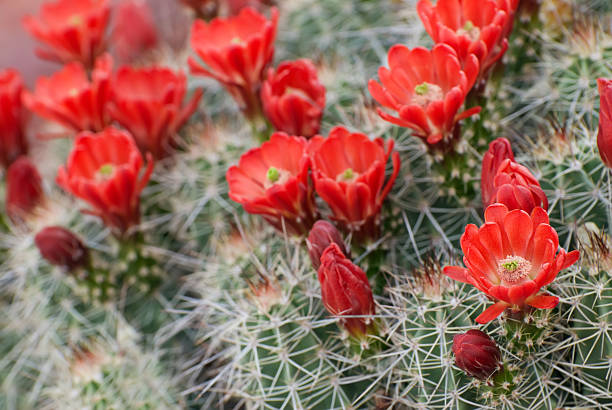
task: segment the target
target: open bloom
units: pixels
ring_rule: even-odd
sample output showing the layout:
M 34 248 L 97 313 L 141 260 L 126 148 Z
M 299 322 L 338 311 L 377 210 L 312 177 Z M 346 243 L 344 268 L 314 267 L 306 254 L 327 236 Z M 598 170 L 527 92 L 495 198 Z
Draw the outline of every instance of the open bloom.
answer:
M 25 132 L 25 113 L 22 104 L 23 83 L 21 77 L 17 71 L 10 69 L 0 72 L 0 162 L 6 168 L 15 160 L 20 156 L 28 153 L 28 144 Z
M 481 181 L 481 186 L 482 202 L 486 206 L 497 201 L 491 201 L 495 190 L 494 183 L 494 179 L 501 164 L 507 159 L 514 161 L 514 156 L 510 142 L 505 138 L 500 137 L 491 142 L 488 150 L 484 155 L 482 160 Z
M 259 90 L 265 69 L 272 59 L 274 52 L 274 42 L 276 37 L 278 16 L 277 10 L 273 8 L 270 20 L 249 7 L 242 9 L 238 16 L 226 18 L 215 18 L 209 23 L 199 20 L 194 22 L 191 32 L 191 46 L 206 65 L 205 67 L 198 63 L 195 59 L 190 57 L 188 62 L 193 74 L 198 74 L 213 78 L 220 82 L 234 98 L 248 118 L 252 118 L 261 114 L 261 106 L 259 100 Z
M 483 380 L 490 378 L 502 367 L 501 362 L 501 353 L 499 348 L 495 342 L 485 333 L 476 329 L 472 329 L 463 334 L 458 334 L 453 337 L 453 343 L 452 350 L 455 356 L 455 364 L 470 376 Z
M 323 253 L 331 243 L 336 243 L 344 255 L 349 255 L 349 251 L 346 246 L 339 231 L 330 222 L 323 220 L 317 220 L 314 224 L 307 238 L 307 246 L 311 262 L 314 268 L 318 270 L 320 263 L 320 259 Z
M 161 67 L 143 68 L 134 68 L 127 65 L 119 69 L 114 79 L 112 89 L 112 101 L 108 108 L 112 117 L 130 132 L 143 153 L 151 152 L 156 159 L 166 156 L 175 145 L 176 133 L 196 109 L 202 94 L 202 89 L 195 90 L 193 97 L 186 103 L 182 103 L 186 93 L 187 81 L 186 77 L 182 72 L 176 73 L 169 69 Z
M 316 136 L 310 140 L 310 149 L 313 170 L 312 174 L 316 191 L 331 209 L 334 219 L 345 225 L 360 240 L 377 237 L 379 231 L 380 213 L 383 201 L 391 189 L 399 172 L 400 166 L 399 154 L 393 151 L 394 141 L 389 139 L 386 143 L 381 137 L 371 141 L 366 135 L 359 133 L 352 133 L 342 127 L 334 127 L 327 138 Z M 385 185 L 385 173 L 386 165 L 390 157 L 392 158 L 393 171 Z
M 45 44 L 49 48 L 36 50 L 39 57 L 65 63 L 75 61 L 79 61 L 89 68 L 93 66 L 95 58 L 105 51 L 106 45 L 104 38 L 110 14 L 109 0 L 58 0 L 54 2 L 49 2 L 41 6 L 39 17 L 27 16 L 23 19 L 23 25 L 36 39 Z
M 120 234 L 126 234 L 128 229 L 138 224 L 140 220 L 139 199 L 140 193 L 146 185 L 153 169 L 153 160 L 148 154 L 148 163 L 142 175 L 140 175 L 143 165 L 143 158 L 129 133 L 110 127 L 99 133 L 82 132 L 77 138 L 73 149 L 68 158 L 66 167 L 62 166 L 58 169 L 57 183 L 67 191 L 89 203 L 93 209 L 87 212 L 99 216 L 105 224 Z
M 374 330 L 373 317 L 367 317 L 375 314 L 375 306 L 372 291 L 366 275 L 363 270 L 347 259 L 337 244 L 333 243 L 326 248 L 320 260 L 321 264 L 318 270 L 318 277 L 321 287 L 322 300 L 326 308 L 331 314 L 341 317 L 341 323 L 352 336 L 362 338 Z
M 575 250 L 568 253 L 562 248 L 557 252 L 559 244 L 557 233 L 550 225 L 547 213 L 541 208 L 535 208 L 530 215 L 521 209 L 510 211 L 504 204 L 494 204 L 485 209 L 485 224 L 479 228 L 472 224 L 467 226 L 461 238 L 461 245 L 464 255 L 463 261 L 466 267 L 448 266 L 444 268 L 444 274 L 455 280 L 470 284 L 494 299 L 496 303 L 488 308 L 475 320 L 479 323 L 484 324 L 496 318 L 506 309 L 521 310 L 529 306 L 542 309 L 553 309 L 558 303 L 558 297 L 538 293 L 540 289 L 553 281 L 559 272 L 575 263 L 579 257 L 579 252 Z
M 92 81 L 89 81 L 86 71 L 81 63 L 75 62 L 68 64 L 61 70 L 47 78 L 42 76 L 38 78 L 34 92 L 24 92 L 24 103 L 30 110 L 45 118 L 58 123 L 74 131 L 101 131 L 109 124 L 110 120 L 106 110 L 110 94 L 110 80 L 112 69 L 112 58 L 107 54 L 96 60 L 95 67 L 92 73 Z
M 272 123 L 277 130 L 300 136 L 311 137 L 318 133 L 325 104 L 325 87 L 319 82 L 316 69 L 312 62 L 306 59 L 283 62 L 275 69 L 269 69 L 267 78 L 262 87 L 261 96 L 265 115 Z
M 23 221 L 28 216 L 34 213 L 35 209 L 44 202 L 44 195 L 41 176 L 33 163 L 27 157 L 22 156 L 12 163 L 7 170 L 6 179 L 6 210 L 7 214 L 13 222 Z
M 145 0 L 128 0 L 122 2 L 117 6 L 115 20 L 111 38 L 113 49 L 120 62 L 131 62 L 157 45 L 157 32 L 151 11 Z
M 244 209 L 249 213 L 262 215 L 268 222 L 281 231 L 285 228 L 292 234 L 305 234 L 314 222 L 316 213 L 313 190 L 309 183 L 308 176 L 310 160 L 307 154 L 307 141 L 301 137 L 292 136 L 282 133 L 274 133 L 270 139 L 259 147 L 251 149 L 241 156 L 239 164 L 228 169 L 226 176 L 229 187 L 229 198 L 243 205 Z
M 597 139 L 597 143 L 601 159 L 607 167 L 612 168 L 612 80 L 600 78 L 598 81 L 598 87 L 600 96 L 599 129 Z
M 86 266 L 89 262 L 89 252 L 87 248 L 79 238 L 72 232 L 60 226 L 50 226 L 41 230 L 35 237 L 35 243 L 44 259 L 53 265 L 62 267 L 69 271 L 72 271 L 78 268 Z
M 467 63 L 471 55 L 475 55 L 479 59 L 481 78 L 502 57 L 508 47 L 508 41 L 507 37 L 511 31 L 514 14 L 518 5 L 518 0 L 439 0 L 434 7 L 429 0 L 420 0 L 417 6 L 417 10 L 426 30 L 435 42 L 447 44 L 455 49 L 462 64 Z
M 475 107 L 460 113 L 461 107 L 478 74 L 478 62 L 475 56 L 469 56 L 463 68 L 455 52 L 450 46 L 443 44 L 436 44 L 431 51 L 421 47 L 417 47 L 411 50 L 404 45 L 395 44 L 388 53 L 389 68 L 380 67 L 378 73 L 381 84 L 372 79 L 369 81 L 368 88 L 373 98 L 385 108 L 397 112 L 398 116 L 394 116 L 379 108 L 378 113 L 385 120 L 397 125 L 413 129 L 416 136 L 426 139 L 428 144 L 435 144 L 443 140 L 449 140 L 458 121 L 480 112 L 480 107 Z

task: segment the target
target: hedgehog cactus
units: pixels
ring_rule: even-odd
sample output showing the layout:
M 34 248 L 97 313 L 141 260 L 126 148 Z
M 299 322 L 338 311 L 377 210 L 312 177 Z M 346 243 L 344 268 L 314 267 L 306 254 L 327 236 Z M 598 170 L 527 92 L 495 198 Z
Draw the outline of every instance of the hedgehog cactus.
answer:
M 65 65 L 50 77 L 40 77 L 34 90 L 26 91 L 17 69 L 0 73 L 0 136 L 4 168 L 4 212 L 0 222 L 0 408 L 124 409 L 225 408 L 266 409 L 607 408 L 612 405 L 612 187 L 611 9 L 603 0 L 402 0 L 173 1 L 135 26 L 153 41 L 139 43 L 129 59 L 125 58 L 126 21 L 115 2 L 48 0 L 37 17 L 27 17 L 23 24 L 41 44 L 41 56 Z M 178 48 L 163 36 L 179 27 L 193 26 Z

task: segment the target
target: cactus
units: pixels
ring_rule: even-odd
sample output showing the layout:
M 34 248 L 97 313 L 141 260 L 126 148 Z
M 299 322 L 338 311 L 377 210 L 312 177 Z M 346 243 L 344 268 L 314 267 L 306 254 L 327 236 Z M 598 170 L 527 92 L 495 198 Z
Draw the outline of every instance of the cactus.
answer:
M 327 95 L 320 134 L 327 136 L 336 125 L 394 142 L 402 167 L 380 211 L 380 236 L 368 241 L 343 231 L 350 259 L 368 275 L 377 311 L 367 319 L 369 333 L 361 339 L 347 331 L 344 320 L 327 312 L 316 270 L 312 267 L 305 238 L 274 228 L 230 198 L 225 171 L 259 140 L 229 94 L 216 80 L 190 74 L 189 91 L 206 88 L 198 110 L 180 130 L 175 154 L 157 162 L 151 179 L 140 196 L 141 224 L 130 238 L 118 236 L 93 217 L 78 212 L 82 204 L 54 187 L 53 178 L 74 144 L 68 140 L 39 141 L 31 154 L 44 179 L 46 202 L 20 224 L 3 215 L 0 231 L 0 408 L 130 408 L 147 409 L 210 408 L 278 409 L 607 408 L 612 405 L 612 328 L 609 308 L 612 304 L 612 172 L 603 164 L 597 151 L 598 109 L 597 77 L 611 77 L 612 9 L 605 0 L 521 1 L 506 54 L 468 95 L 464 107 L 482 106 L 480 115 L 462 120 L 455 130 L 457 141 L 444 151 L 432 148 L 406 128 L 382 120 L 367 86 L 394 44 L 431 47 L 433 43 L 419 19 L 416 0 L 294 0 L 278 3 L 280 16 L 274 63 L 306 57 L 313 60 Z M 548 216 L 564 250 L 580 249 L 581 260 L 563 271 L 542 290 L 560 299 L 555 309 L 506 310 L 499 318 L 479 326 L 475 319 L 492 304 L 483 292 L 445 276 L 444 267 L 463 263 L 461 238 L 467 224 L 483 225 L 484 209 L 480 195 L 481 163 L 489 143 L 500 136 L 510 139 L 517 162 L 530 169 L 548 198 Z M 453 336 L 473 329 L 484 331 L 501 350 L 501 368 L 484 381 L 471 378 L 453 361 Z M 72 272 L 48 264 L 35 247 L 34 235 L 50 224 L 68 228 L 81 238 L 91 253 L 90 264 Z M 188 44 L 176 51 L 161 48 L 148 56 L 155 64 L 187 69 Z M 334 222 L 333 207 L 316 198 L 319 215 Z M 387 180 L 394 170 L 390 162 L 386 168 Z

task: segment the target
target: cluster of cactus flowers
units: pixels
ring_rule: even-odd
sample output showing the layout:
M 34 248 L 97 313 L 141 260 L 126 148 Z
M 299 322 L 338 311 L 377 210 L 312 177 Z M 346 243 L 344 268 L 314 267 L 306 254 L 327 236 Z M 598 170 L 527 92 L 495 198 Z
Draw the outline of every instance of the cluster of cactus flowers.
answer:
M 180 351 L 171 360 L 155 343 L 152 376 L 165 385 L 148 400 L 139 399 L 152 385 L 127 393 L 123 405 L 156 408 L 196 406 L 263 408 L 394 408 L 607 406 L 612 399 L 609 377 L 612 350 L 608 328 L 611 299 L 612 239 L 604 232 L 612 221 L 609 184 L 612 165 L 612 76 L 597 79 L 600 99 L 599 122 L 556 128 L 557 145 L 549 142 L 546 149 L 574 150 L 579 159 L 515 156 L 512 139 L 490 133 L 480 142 L 489 111 L 487 97 L 503 88 L 505 68 L 518 77 L 509 55 L 522 57 L 510 39 L 525 41 L 525 29 L 513 34 L 516 26 L 539 24 L 546 9 L 525 0 L 420 0 L 411 6 L 432 43 L 430 48 L 391 44 L 377 79 L 362 84 L 373 100 L 363 107 L 378 125 L 375 130 L 340 121 L 347 116 L 328 114 L 330 96 L 341 112 L 344 108 L 325 81 L 323 64 L 303 57 L 274 63 L 282 11 L 264 1 L 181 1 L 194 12 L 187 64 L 194 79 L 205 78 L 217 83 L 241 111 L 251 138 L 233 147 L 229 140 L 202 147 L 189 128 L 206 121 L 205 127 L 223 129 L 211 119 L 192 119 L 206 98 L 201 87 L 189 87 L 187 74 L 159 63 L 140 65 L 133 63 L 159 44 L 150 9 L 137 0 L 114 6 L 107 0 L 58 0 L 44 4 L 38 17 L 25 17 L 23 25 L 42 45 L 36 54 L 64 65 L 54 75 L 39 78 L 29 92 L 15 70 L 0 71 L 0 158 L 6 171 L 4 236 L 28 237 L 46 263 L 60 268 L 59 282 L 66 283 L 83 312 L 103 309 L 117 328 L 157 328 L 154 337 Z M 88 336 L 106 330 L 84 331 L 76 347 L 69 346 L 70 375 L 86 379 L 78 394 L 101 408 L 113 405 L 111 387 L 122 391 L 121 366 L 140 367 L 151 345 L 130 338 L 126 355 Z M 69 150 L 53 181 L 70 197 L 60 196 L 44 184 L 34 154 L 41 140 L 68 139 Z M 97 227 L 110 235 L 93 240 L 89 231 L 74 233 L 75 214 L 49 218 L 66 201 L 86 202 Z M 447 188 L 458 171 L 457 166 L 478 189 L 452 189 L 459 198 L 420 191 L 419 183 Z M 28 139 L 29 111 L 56 125 Z M 219 186 L 193 192 L 185 168 Z M 167 190 L 192 206 L 185 221 Z M 155 232 L 145 226 L 154 216 L 170 226 Z M 58 404 L 64 402 L 53 383 L 44 393 Z M 12 358 L 18 344 L 2 365 L 22 366 Z M 13 370 L 0 378 L 10 390 Z M 574 204 L 582 195 L 595 197 L 594 202 Z M 464 264 L 455 263 L 457 239 Z M 50 275 L 44 264 L 33 275 Z M 581 143 L 566 142 L 571 131 Z M 448 216 L 434 217 L 437 207 Z M 7 404 L 12 393 L 0 396 Z

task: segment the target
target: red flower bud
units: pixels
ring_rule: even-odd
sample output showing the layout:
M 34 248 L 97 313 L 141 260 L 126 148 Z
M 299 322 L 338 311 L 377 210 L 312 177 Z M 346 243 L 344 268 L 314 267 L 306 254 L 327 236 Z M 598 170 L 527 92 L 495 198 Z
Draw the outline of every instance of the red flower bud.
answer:
M 455 364 L 470 376 L 477 378 L 481 380 L 485 380 L 494 375 L 496 371 L 502 367 L 501 362 L 501 353 L 495 342 L 486 334 L 479 330 L 473 329 L 463 334 L 458 334 L 454 336 L 452 350 L 455 356 Z
M 156 28 L 150 8 L 144 0 L 128 0 L 119 4 L 117 7 L 114 26 L 112 34 L 112 41 L 114 50 L 120 62 L 129 63 L 157 45 L 157 33 Z
M 307 238 L 307 245 L 311 261 L 314 268 L 318 270 L 321 264 L 320 259 L 322 254 L 331 243 L 335 243 L 345 255 L 349 254 L 341 235 L 334 225 L 324 220 L 318 220 L 313 226 Z
M 505 138 L 498 138 L 489 144 L 489 150 L 483 155 L 481 178 L 481 187 L 482 201 L 485 206 L 491 204 L 491 199 L 495 192 L 494 179 L 501 164 L 507 159 L 514 161 L 514 155 L 509 141 Z
M 528 213 L 537 207 L 541 207 L 547 211 L 548 205 L 548 201 L 538 181 L 527 168 L 507 158 L 500 166 L 494 179 L 494 193 L 490 203 L 501 203 L 507 206 L 509 210 L 521 209 Z
M 43 257 L 50 263 L 54 265 L 63 267 L 70 271 L 87 265 L 89 256 L 88 250 L 79 238 L 70 231 L 62 227 L 56 226 L 43 228 L 35 237 L 35 243 Z
M 320 259 L 321 264 L 318 270 L 318 277 L 321 287 L 322 300 L 326 308 L 331 314 L 342 317 L 341 322 L 350 334 L 361 339 L 373 329 L 372 318 L 368 317 L 346 317 L 350 316 L 369 316 L 375 314 L 375 307 L 372 292 L 366 274 L 357 266 L 347 259 L 337 244 L 332 242 L 323 253 Z
M 318 133 L 325 104 L 325 87 L 319 82 L 316 69 L 312 62 L 305 59 L 281 63 L 276 70 L 270 69 L 266 80 L 262 86 L 261 97 L 265 114 L 277 130 L 291 134 L 307 137 L 311 137 Z
M 24 130 L 25 117 L 21 97 L 23 86 L 22 78 L 18 72 L 11 69 L 0 71 L 0 164 L 7 167 L 21 155 L 26 155 L 28 151 L 28 145 Z
M 599 126 L 597 141 L 599 152 L 602 160 L 607 167 L 612 168 L 612 80 L 600 78 L 598 81 L 598 85 L 600 97 Z
M 9 167 L 7 172 L 6 193 L 6 212 L 13 222 L 17 222 L 33 212 L 36 207 L 43 202 L 43 193 L 41 176 L 30 160 L 23 156 L 18 159 Z

